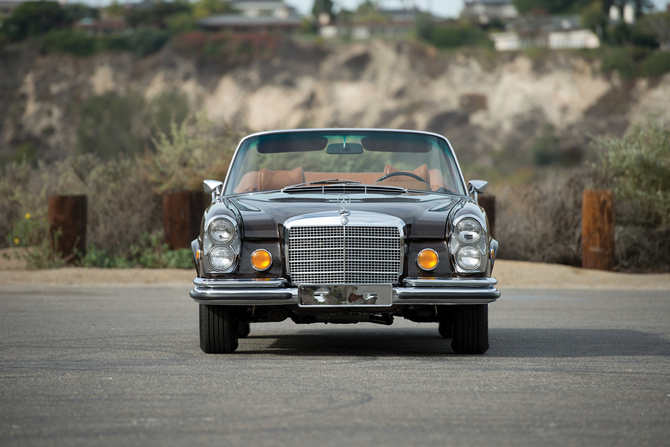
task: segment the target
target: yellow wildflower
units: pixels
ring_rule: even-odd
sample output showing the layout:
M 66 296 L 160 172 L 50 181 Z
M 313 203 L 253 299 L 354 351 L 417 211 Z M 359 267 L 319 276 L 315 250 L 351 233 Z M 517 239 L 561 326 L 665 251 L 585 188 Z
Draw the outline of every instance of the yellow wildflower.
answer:
M 19 238 L 14 238 L 14 241 L 15 245 L 18 245 L 20 241 Z
M 26 213 L 25 215 L 25 219 L 29 219 L 31 218 L 31 214 L 30 213 Z

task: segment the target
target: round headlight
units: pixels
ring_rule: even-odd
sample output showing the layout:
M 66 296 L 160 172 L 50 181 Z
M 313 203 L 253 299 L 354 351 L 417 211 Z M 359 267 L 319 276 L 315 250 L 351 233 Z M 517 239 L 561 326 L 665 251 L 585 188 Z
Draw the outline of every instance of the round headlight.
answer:
M 463 246 L 457 251 L 456 256 L 456 260 L 459 266 L 466 270 L 473 270 L 477 268 L 482 264 L 483 256 L 476 247 L 470 246 Z
M 225 246 L 217 246 L 212 249 L 209 254 L 209 261 L 213 268 L 217 270 L 226 270 L 230 268 L 234 264 L 235 260 L 235 254 L 229 247 Z
M 461 242 L 470 244 L 474 244 L 478 242 L 481 238 L 483 234 L 483 230 L 481 224 L 477 220 L 470 218 L 466 218 L 461 220 L 456 224 L 454 232 L 457 237 Z
M 429 271 L 433 270 L 437 266 L 439 262 L 439 258 L 438 253 L 431 249 L 423 249 L 419 254 L 417 258 L 417 264 L 424 270 Z
M 232 221 L 226 218 L 217 218 L 209 223 L 208 232 L 209 236 L 214 243 L 227 243 L 231 241 L 235 235 L 236 228 Z

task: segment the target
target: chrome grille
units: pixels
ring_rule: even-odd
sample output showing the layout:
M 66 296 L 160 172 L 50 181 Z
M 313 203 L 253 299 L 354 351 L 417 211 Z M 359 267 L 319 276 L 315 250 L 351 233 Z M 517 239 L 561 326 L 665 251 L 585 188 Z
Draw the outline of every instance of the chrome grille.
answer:
M 402 258 L 403 250 L 401 233 L 399 227 L 369 226 L 292 226 L 288 233 L 288 261 L 289 271 L 293 283 L 324 284 L 358 284 L 397 283 L 402 272 Z

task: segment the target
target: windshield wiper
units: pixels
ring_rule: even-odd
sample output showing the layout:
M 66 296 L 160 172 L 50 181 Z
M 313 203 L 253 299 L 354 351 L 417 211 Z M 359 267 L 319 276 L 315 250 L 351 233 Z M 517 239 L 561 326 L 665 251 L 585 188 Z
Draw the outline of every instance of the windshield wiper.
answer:
M 327 180 L 322 180 L 297 184 L 285 187 L 282 190 L 297 188 L 307 186 L 321 185 L 340 184 L 359 184 L 362 182 L 344 179 L 325 179 Z

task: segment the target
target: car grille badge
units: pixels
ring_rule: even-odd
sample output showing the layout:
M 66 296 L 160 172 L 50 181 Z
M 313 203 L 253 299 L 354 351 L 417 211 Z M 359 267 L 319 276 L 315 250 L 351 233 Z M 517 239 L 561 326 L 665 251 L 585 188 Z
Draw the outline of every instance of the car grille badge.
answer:
M 347 194 L 343 194 L 338 197 L 337 202 L 341 208 L 339 212 L 341 219 L 341 225 L 347 225 L 349 221 L 348 215 L 349 216 L 351 212 L 345 208 L 350 204 L 350 198 Z

